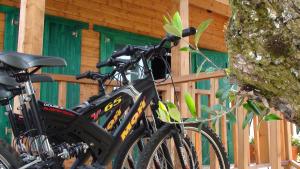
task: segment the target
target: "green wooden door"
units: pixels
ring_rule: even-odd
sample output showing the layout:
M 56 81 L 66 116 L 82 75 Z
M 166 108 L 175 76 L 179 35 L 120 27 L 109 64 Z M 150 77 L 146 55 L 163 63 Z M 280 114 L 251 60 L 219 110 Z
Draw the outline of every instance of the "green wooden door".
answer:
M 84 27 L 82 23 L 74 21 L 66 20 L 60 18 L 52 17 L 46 17 L 45 21 L 44 42 L 43 54 L 45 55 L 63 57 L 67 62 L 67 67 L 44 68 L 43 72 L 59 74 L 70 75 L 76 75 L 80 73 L 81 53 L 81 31 L 83 27 Z M 41 100 L 46 101 L 53 104 L 58 104 L 58 82 L 50 83 L 45 83 L 41 85 Z M 66 107 L 70 108 L 78 104 L 80 100 L 80 88 L 79 84 L 67 83 L 67 103 Z
M 209 50 L 203 50 L 205 49 L 201 50 L 205 55 L 219 67 L 222 68 L 227 68 L 228 64 L 228 57 L 227 53 L 218 52 Z M 228 122 L 227 126 L 228 132 L 227 131 L 228 143 L 227 141 L 228 149 L 229 159 L 232 164 L 233 162 L 233 152 L 232 131 L 232 127 Z M 202 146 L 203 150 L 202 151 L 203 163 L 205 164 L 209 164 L 209 147 L 208 140 L 202 139 Z M 191 64 L 192 62 L 192 71 L 194 74 L 197 70 L 197 67 L 204 61 L 203 57 L 197 54 L 193 54 L 192 57 Z M 196 83 L 196 87 L 199 89 L 204 89 L 209 90 L 210 88 L 210 84 L 208 80 L 204 80 Z M 208 97 L 206 96 L 201 96 L 201 105 L 208 105 Z M 219 86 L 221 87 L 225 85 L 225 84 L 229 82 L 225 79 L 220 79 L 219 82 Z M 202 70 L 204 70 L 210 67 L 214 67 L 208 62 L 206 62 L 203 66 Z M 204 112 L 202 112 L 202 117 L 208 117 L 208 113 Z
M 19 16 L 18 11 L 17 9 L 8 7 L 0 6 L 0 12 L 4 12 L 5 14 L 5 19 L 4 38 L 4 51 L 16 51 L 17 47 L 18 27 L 18 22 Z M 10 143 L 11 139 L 11 133 L 6 129 L 10 129 L 10 126 L 8 118 L 5 112 L 5 108 L 1 106 L 0 111 L 0 139 L 2 139 L 9 143 Z

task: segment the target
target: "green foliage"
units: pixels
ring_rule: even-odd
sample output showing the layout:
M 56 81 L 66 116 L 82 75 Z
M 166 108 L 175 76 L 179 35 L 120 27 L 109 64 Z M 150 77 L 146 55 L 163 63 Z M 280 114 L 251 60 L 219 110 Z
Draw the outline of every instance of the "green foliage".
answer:
M 159 100 L 158 107 L 159 105 L 157 112 L 159 119 L 165 122 L 171 122 L 171 119 L 168 111 L 165 105 L 160 101 Z
M 280 117 L 275 114 L 271 113 L 268 114 L 263 117 L 264 122 L 265 121 L 271 121 L 278 120 L 282 120 Z
M 292 137 L 292 138 L 291 142 L 292 146 L 296 146 L 296 147 L 300 148 L 300 139 L 296 137 Z
M 230 112 L 229 113 L 228 112 L 226 116 L 230 123 L 232 124 L 236 122 L 236 117 L 234 113 Z
M 184 94 L 186 104 L 187 104 L 190 114 L 191 112 L 192 117 L 196 118 L 197 116 L 196 108 L 195 103 L 191 95 L 187 92 Z
M 251 124 L 254 114 L 253 112 L 248 112 L 244 120 L 243 119 L 242 128 L 245 129 L 248 124 Z
M 158 106 L 159 106 L 158 109 L 157 113 L 159 117 L 162 121 L 170 123 L 173 119 L 176 122 L 181 122 L 181 117 L 180 112 L 175 104 L 174 104 L 170 102 L 166 102 L 167 108 L 163 102 L 159 101 Z
M 172 35 L 174 35 L 178 37 L 182 37 L 182 33 L 183 29 L 181 17 L 180 18 L 179 12 L 176 12 L 173 16 L 171 20 L 171 22 L 165 15 L 163 18 L 164 22 L 164 26 L 163 27 L 166 32 Z
M 195 35 L 195 46 L 198 46 L 199 40 L 204 31 L 205 31 L 213 20 L 211 19 L 209 19 L 204 21 L 198 26 L 197 31 L 197 33 Z
M 231 124 L 237 122 L 236 115 L 233 111 L 238 107 L 242 105 L 247 111 L 245 118 L 243 121 L 242 126 L 244 128 L 252 122 L 254 116 L 258 116 L 260 121 L 267 121 L 278 120 L 282 119 L 275 114 L 269 112 L 269 108 L 262 106 L 262 104 L 252 99 L 244 100 L 244 97 L 237 97 L 238 93 L 236 84 L 230 84 L 228 83 L 218 90 L 215 96 L 219 100 L 219 104 L 216 104 L 209 107 L 205 105 L 201 105 L 201 112 L 205 112 L 209 113 L 210 118 L 205 120 L 197 118 L 197 114 L 196 109 L 195 102 L 192 97 L 189 93 L 184 93 L 185 101 L 190 112 L 192 116 L 192 118 L 187 119 L 183 122 L 200 122 L 201 125 L 206 121 L 212 121 L 213 127 L 218 121 L 220 117 L 226 114 L 227 118 Z M 202 22 L 197 28 L 194 41 L 195 42 L 194 46 L 187 42 L 187 46 L 180 49 L 180 51 L 195 53 L 199 54 L 200 56 L 204 58 L 203 62 L 197 67 L 197 74 L 203 71 L 204 64 L 207 62 L 213 66 L 206 69 L 204 72 L 208 73 L 213 72 L 221 69 L 200 51 L 198 47 L 199 41 L 202 35 L 212 22 L 212 19 L 209 19 Z M 181 118 L 180 113 L 176 105 L 170 102 L 166 103 L 167 107 L 160 101 L 158 114 L 161 119 L 166 122 L 181 122 Z M 183 31 L 182 21 L 178 11 L 173 16 L 163 17 L 165 31 L 170 34 L 175 36 L 182 37 L 182 29 Z M 230 108 L 226 107 L 226 102 L 234 102 L 237 103 Z M 228 78 L 230 74 L 230 69 L 224 69 L 225 72 Z
M 180 122 L 181 120 L 181 116 L 180 112 L 175 104 L 171 102 L 168 102 L 166 103 L 169 111 L 170 117 L 176 121 L 176 122 Z

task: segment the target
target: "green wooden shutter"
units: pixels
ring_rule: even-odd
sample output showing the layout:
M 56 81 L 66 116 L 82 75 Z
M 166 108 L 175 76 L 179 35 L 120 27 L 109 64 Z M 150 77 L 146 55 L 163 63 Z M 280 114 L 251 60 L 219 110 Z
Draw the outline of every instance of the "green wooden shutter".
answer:
M 126 45 L 151 45 L 159 43 L 160 41 L 159 39 L 143 35 L 141 35 L 129 32 L 118 30 L 105 27 L 96 25 L 94 25 L 94 30 L 98 32 L 100 32 L 100 61 L 104 61 L 108 59 L 114 51 L 119 49 L 125 46 Z M 107 73 L 111 71 L 111 68 L 106 68 L 102 69 L 103 73 Z
M 219 67 L 222 68 L 227 68 L 228 64 L 228 57 L 227 53 L 218 52 L 209 50 L 202 49 L 201 51 L 213 62 Z M 227 141 L 228 149 L 229 159 L 232 164 L 233 162 L 233 152 L 232 131 L 232 127 L 228 122 L 227 127 L 228 133 L 227 131 L 228 143 Z M 197 67 L 204 61 L 203 57 L 197 54 L 192 54 L 191 62 L 192 70 L 193 74 L 197 71 Z M 202 150 L 203 162 L 205 164 L 209 164 L 209 156 L 206 155 L 209 154 L 209 148 L 207 140 L 202 139 L 203 143 L 202 148 L 204 149 Z M 204 89 L 209 90 L 210 88 L 210 84 L 208 80 L 204 80 L 196 83 L 196 87 L 199 89 Z M 208 105 L 208 97 L 206 96 L 201 96 L 201 105 Z M 219 84 L 220 88 L 221 87 L 227 83 L 229 82 L 225 79 L 220 79 Z M 202 70 L 204 70 L 210 67 L 214 67 L 208 62 L 206 62 L 203 66 Z M 206 118 L 208 117 L 208 113 L 204 112 L 202 112 L 202 117 Z
M 65 20 L 60 18 L 47 16 L 45 20 L 44 44 L 43 53 L 45 55 L 63 57 L 67 62 L 67 67 L 61 67 L 47 68 L 43 68 L 43 72 L 59 74 L 70 75 L 76 75 L 80 73 L 81 53 L 81 32 L 82 28 L 86 27 L 87 25 L 80 22 Z M 53 104 L 58 104 L 58 82 L 50 83 L 46 83 L 41 85 L 41 100 L 46 101 Z M 80 100 L 80 88 L 79 84 L 67 83 L 67 103 L 66 107 L 70 108 L 78 104 Z
M 8 7 L 4 6 L 0 6 L 0 12 L 4 12 L 5 14 L 5 18 L 4 37 L 4 51 L 16 51 L 17 49 L 18 28 L 18 21 L 19 17 L 18 10 L 15 8 Z M 0 138 L 4 140 L 9 143 L 10 143 L 11 139 L 11 134 L 9 133 L 5 133 L 6 129 L 6 128 L 10 128 L 10 124 L 7 116 L 5 113 L 5 109 L 6 108 L 2 107 L 0 109 Z

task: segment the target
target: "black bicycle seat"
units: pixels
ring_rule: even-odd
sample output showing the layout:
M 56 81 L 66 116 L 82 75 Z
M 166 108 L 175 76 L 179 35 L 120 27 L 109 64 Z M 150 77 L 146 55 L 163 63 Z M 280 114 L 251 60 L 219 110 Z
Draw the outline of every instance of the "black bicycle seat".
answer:
M 2 52 L 4 53 L 0 53 L 0 62 L 1 62 L 12 67 L 23 70 L 30 68 L 37 67 L 56 67 L 65 66 L 67 65 L 66 61 L 62 58 L 57 57 L 43 56 L 33 55 L 15 52 Z

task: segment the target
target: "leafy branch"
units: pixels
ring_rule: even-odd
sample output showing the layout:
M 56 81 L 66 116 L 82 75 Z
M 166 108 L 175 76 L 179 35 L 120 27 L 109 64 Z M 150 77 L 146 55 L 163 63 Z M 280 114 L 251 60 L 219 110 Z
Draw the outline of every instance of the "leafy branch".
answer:
M 198 118 L 198 114 L 196 110 L 195 102 L 192 97 L 189 93 L 185 93 L 185 102 L 191 114 L 192 118 L 187 119 L 183 121 L 181 117 L 181 114 L 177 107 L 174 103 L 168 102 L 165 103 L 159 102 L 159 108 L 157 112 L 160 119 L 163 121 L 170 123 L 202 123 L 212 121 L 213 125 L 216 124 L 217 120 L 226 114 L 230 122 L 232 123 L 236 122 L 236 118 L 235 111 L 238 107 L 243 106 L 247 111 L 247 113 L 242 124 L 243 128 L 252 122 L 254 116 L 258 116 L 259 120 L 259 126 L 262 121 L 282 120 L 276 114 L 270 113 L 270 109 L 266 106 L 264 106 L 259 102 L 251 98 L 248 93 L 240 93 L 237 89 L 237 85 L 228 83 L 221 88 L 216 92 L 216 96 L 220 103 L 209 107 L 205 105 L 201 105 L 201 110 L 210 114 L 210 118 L 204 119 Z M 197 73 L 201 72 L 203 67 L 206 62 L 209 62 L 213 67 L 206 68 L 205 72 L 212 72 L 221 69 L 199 49 L 199 42 L 202 35 L 213 21 L 212 19 L 208 19 L 199 24 L 197 31 L 194 38 L 194 44 L 190 43 L 184 39 L 181 41 L 188 45 L 180 49 L 180 51 L 194 53 L 198 54 L 204 58 L 204 60 L 197 69 Z M 163 17 L 164 23 L 163 29 L 169 34 L 174 35 L 178 37 L 182 37 L 182 29 L 183 31 L 182 21 L 178 11 L 173 16 Z M 235 102 L 235 103 L 230 109 L 225 105 L 226 101 Z M 230 74 L 230 69 L 224 69 L 228 78 Z

